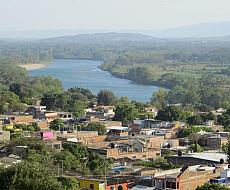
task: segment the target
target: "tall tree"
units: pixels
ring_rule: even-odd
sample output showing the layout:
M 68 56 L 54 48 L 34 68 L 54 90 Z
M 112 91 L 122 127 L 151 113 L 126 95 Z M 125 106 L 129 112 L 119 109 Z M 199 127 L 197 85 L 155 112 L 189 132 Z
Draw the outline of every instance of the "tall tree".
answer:
M 76 100 L 72 105 L 72 107 L 68 110 L 74 113 L 72 114 L 77 118 L 79 118 L 85 114 L 85 110 L 87 107 L 87 102 L 85 101 L 80 100 Z
M 56 154 L 55 154 L 54 158 L 56 166 L 57 164 L 61 167 L 62 166 L 65 172 L 66 171 L 67 171 L 71 169 L 77 169 L 78 165 L 79 167 L 79 162 L 73 154 L 67 150 L 66 151 L 62 151 Z
M 201 116 L 199 115 L 195 115 L 187 118 L 187 123 L 191 125 L 199 125 L 203 124 L 203 121 Z
M 165 90 L 161 89 L 160 88 L 157 92 L 153 93 L 151 100 L 151 103 L 157 107 L 159 109 L 165 108 L 167 105 L 167 92 Z
M 62 190 L 63 188 L 62 183 L 57 180 L 55 175 L 48 168 L 38 163 L 29 163 L 25 162 L 25 163 L 16 164 L 6 168 L 0 168 L 0 184 L 1 190 L 15 190 L 46 190 Z
M 104 135 L 106 133 L 106 129 L 105 125 L 102 124 L 98 122 L 90 122 L 86 127 L 82 128 L 82 130 L 93 131 L 98 131 L 99 136 L 100 135 Z
M 133 103 L 131 103 L 128 101 L 122 98 L 119 101 L 119 102 L 115 110 L 115 115 L 113 119 L 115 120 L 124 122 L 131 121 L 137 118 L 138 114 L 138 111 Z
M 104 106 L 110 105 L 114 105 L 116 101 L 116 98 L 113 92 L 106 90 L 102 90 L 98 93 L 97 98 L 97 103 L 100 105 L 106 105 Z
M 77 180 L 73 177 L 71 177 L 61 176 L 57 178 L 58 181 L 62 183 L 63 187 L 63 190 L 79 190 L 79 184 Z
M 8 112 L 19 111 L 24 111 L 25 109 L 25 105 L 21 103 L 18 96 L 12 92 L 2 92 L 0 95 L 0 113 Z
M 156 119 L 164 121 L 178 121 L 186 119 L 184 118 L 185 116 L 183 112 L 180 108 L 181 107 L 175 106 L 169 106 L 164 109 L 158 111 L 158 113 L 156 117 Z
M 64 127 L 64 121 L 60 119 L 56 119 L 51 122 L 50 123 L 50 128 L 57 131 L 60 130 L 62 130 Z
M 222 185 L 223 184 L 213 183 L 207 183 L 203 185 L 196 188 L 196 190 L 230 190 L 229 188 Z

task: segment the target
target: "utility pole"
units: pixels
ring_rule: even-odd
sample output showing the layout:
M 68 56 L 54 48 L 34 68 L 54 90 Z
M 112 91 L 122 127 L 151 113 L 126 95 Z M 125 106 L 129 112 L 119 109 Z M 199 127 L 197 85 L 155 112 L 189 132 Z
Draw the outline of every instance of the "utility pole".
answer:
M 63 159 L 62 162 L 62 175 L 64 173 L 63 164 Z
M 60 175 L 59 166 L 59 162 L 58 165 L 58 178 Z

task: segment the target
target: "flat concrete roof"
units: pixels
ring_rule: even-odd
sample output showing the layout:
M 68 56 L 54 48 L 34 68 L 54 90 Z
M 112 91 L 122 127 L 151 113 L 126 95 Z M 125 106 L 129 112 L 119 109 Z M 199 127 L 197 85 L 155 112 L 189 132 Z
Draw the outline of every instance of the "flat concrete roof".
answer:
M 140 185 L 137 185 L 132 188 L 130 189 L 133 190 L 152 190 L 155 188 L 153 187 L 144 186 Z
M 226 162 L 227 158 L 227 155 L 222 153 L 216 152 L 202 152 L 200 153 L 194 153 L 182 155 L 181 157 L 186 157 L 195 158 L 199 159 L 212 161 L 216 162 L 220 162 L 220 159 L 224 159 Z M 177 155 L 176 157 L 178 157 Z
M 107 127 L 106 129 L 111 130 L 119 130 L 128 131 L 128 127 L 116 126 L 109 126 L 111 127 Z
M 201 159 L 215 161 L 219 162 L 221 158 L 222 159 L 226 160 L 227 159 L 227 155 L 222 153 L 214 152 L 204 152 L 200 153 L 192 153 L 194 154 L 190 156 L 192 157 Z

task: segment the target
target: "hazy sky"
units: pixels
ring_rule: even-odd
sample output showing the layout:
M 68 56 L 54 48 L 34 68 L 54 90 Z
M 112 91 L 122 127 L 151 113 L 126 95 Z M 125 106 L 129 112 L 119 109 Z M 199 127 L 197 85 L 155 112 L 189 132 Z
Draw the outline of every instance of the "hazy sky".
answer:
M 143 29 L 160 29 L 192 24 L 197 23 L 230 21 L 230 0 L 0 0 L 0 31 L 15 30 L 60 29 Z

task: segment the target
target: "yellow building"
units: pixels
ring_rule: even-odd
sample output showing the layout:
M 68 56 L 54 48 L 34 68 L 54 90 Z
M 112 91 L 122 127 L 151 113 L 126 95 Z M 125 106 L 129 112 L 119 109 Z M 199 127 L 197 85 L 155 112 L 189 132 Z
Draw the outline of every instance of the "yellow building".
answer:
M 14 131 L 14 126 L 11 124 L 3 126 L 3 129 L 9 131 Z
M 77 176 L 77 179 L 79 183 L 80 189 L 84 188 L 96 190 L 106 190 L 106 184 L 103 180 L 97 179 L 95 179 L 91 178 L 93 179 L 79 178 Z

